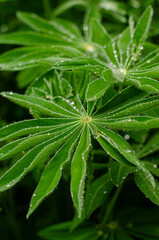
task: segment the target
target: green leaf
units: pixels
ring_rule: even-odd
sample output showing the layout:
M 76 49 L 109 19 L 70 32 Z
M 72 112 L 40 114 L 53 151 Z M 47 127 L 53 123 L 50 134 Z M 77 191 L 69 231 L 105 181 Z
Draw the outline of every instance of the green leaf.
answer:
M 153 153 L 154 153 L 154 152 L 159 150 L 159 132 L 154 133 L 151 137 L 150 135 L 150 137 L 147 142 L 148 143 L 145 143 L 138 153 L 139 158 L 141 158 Z
M 117 240 L 133 240 L 131 237 L 121 230 L 120 231 L 116 231 Z
M 18 87 L 18 88 L 22 89 L 20 88 L 24 88 L 29 84 L 37 77 L 38 77 L 43 73 L 47 70 L 46 69 L 38 66 L 37 67 L 33 67 L 33 68 L 26 69 L 22 71 L 17 75 L 16 79 Z
M 44 131 L 41 132 L 21 139 L 13 141 L 14 142 L 9 143 L 0 149 L 0 160 L 2 160 L 10 158 L 19 153 L 22 153 L 27 150 L 32 148 L 41 143 L 58 136 L 59 135 L 65 132 L 67 135 L 67 131 L 71 131 L 73 127 L 74 128 L 75 128 L 77 124 L 76 125 L 72 124 L 69 126 L 63 126 L 51 129 Z
M 43 33 L 39 33 L 28 31 L 23 31 L 25 32 L 20 32 L 10 33 L 2 35 L 0 35 L 0 44 L 8 44 L 25 45 L 31 45 L 29 46 L 36 45 L 43 45 L 41 46 L 50 45 L 62 45 L 60 44 L 67 45 L 71 45 L 69 39 L 62 39 L 60 35 L 59 37 L 57 33 L 56 36 L 52 35 L 48 35 Z
M 146 95 L 141 90 L 134 88 L 136 87 L 131 86 L 124 89 L 124 90 L 117 94 L 104 104 L 94 115 L 97 115 L 105 113 L 110 113 L 114 110 L 116 110 L 120 109 L 120 107 L 124 106 L 131 103 L 135 102 L 139 99 L 144 99 L 142 98 Z
M 66 22 L 68 21 L 63 20 L 61 24 L 57 19 L 55 19 L 51 21 L 47 21 L 47 20 L 40 17 L 35 14 L 23 12 L 17 12 L 17 17 L 23 22 L 29 26 L 33 29 L 37 31 L 43 32 L 53 36 L 58 33 L 64 35 L 65 35 L 71 39 L 77 38 L 79 41 L 79 36 L 81 39 L 81 35 L 77 27 L 72 23 Z M 63 38 L 66 39 L 67 41 L 67 38 Z M 62 36 L 61 37 L 62 39 Z
M 141 77 L 137 76 L 136 77 L 132 76 L 128 79 L 128 83 L 129 83 L 144 91 L 146 91 L 152 93 L 159 93 L 159 81 L 156 80 L 149 77 L 143 77 L 145 76 Z
M 44 47 L 42 46 L 41 48 L 37 47 L 21 48 L 14 49 L 5 53 L 1 55 L 0 63 L 0 67 L 4 70 L 10 70 L 15 71 L 21 70 L 32 67 L 38 66 L 43 59 L 43 61 L 46 59 L 51 56 L 52 58 L 52 64 L 57 62 L 66 60 L 65 56 L 75 57 L 84 55 L 80 51 L 74 48 L 62 46 Z M 46 63 L 43 67 L 47 68 Z
M 36 110 L 45 115 L 51 116 L 62 117 L 60 116 L 67 117 L 72 117 L 76 118 L 79 116 L 79 112 L 73 108 L 74 107 L 70 104 L 64 99 L 63 100 L 65 104 L 69 109 L 71 106 L 72 111 L 71 112 L 63 108 L 59 105 L 55 103 L 52 101 L 48 101 L 40 98 L 27 96 L 25 95 L 16 94 L 12 92 L 5 92 L 1 95 L 16 103 L 17 104 L 26 108 L 32 108 L 35 110 Z
M 135 154 L 133 150 L 127 141 L 119 135 L 111 131 L 106 129 L 103 127 L 99 125 L 98 124 L 98 128 L 101 135 L 102 136 L 110 142 L 124 157 L 131 163 L 136 166 L 140 167 L 142 169 L 146 170 L 144 166 L 138 159 Z
M 80 58 L 75 58 L 71 59 L 67 58 L 68 59 L 60 58 L 62 59 L 51 58 L 47 58 L 45 59 L 40 61 L 42 65 L 43 64 L 46 64 L 46 66 L 54 66 L 55 69 L 66 70 L 70 70 L 78 68 L 81 69 L 90 69 L 94 68 L 92 66 L 93 64 L 96 69 L 98 67 L 96 66 L 103 68 L 104 66 L 104 65 L 100 63 L 96 60 L 92 58 L 86 57 L 82 58 L 78 57 Z
M 103 137 L 98 130 L 98 128 L 92 124 L 91 125 L 91 129 L 94 136 L 100 144 L 105 151 L 113 158 L 120 162 L 121 163 L 129 166 L 131 165 L 127 160 L 126 158 L 122 156 L 122 155 L 114 146 L 109 140 L 109 139 Z
M 44 119 L 40 119 L 26 120 L 10 124 L 11 125 L 4 126 L 4 127 L 0 129 L 0 141 L 3 141 L 13 139 L 31 134 L 38 133 L 42 131 L 48 130 L 51 129 L 58 128 L 59 125 L 65 127 L 66 127 L 70 124 L 74 123 L 75 121 L 70 119 L 54 118 L 42 118 Z
M 68 131 L 56 136 L 56 134 L 54 138 L 47 140 L 40 144 L 35 147 L 29 151 L 18 161 L 6 172 L 0 177 L 0 191 L 4 191 L 10 188 L 16 184 L 17 182 L 21 180 L 21 178 L 34 168 L 38 162 L 46 160 L 50 157 L 50 154 L 54 152 L 70 135 L 70 131 Z
M 147 169 L 155 176 L 159 177 L 159 170 L 158 166 L 155 162 L 153 163 L 154 162 L 143 161 L 144 164 Z
M 140 190 L 154 203 L 158 205 L 159 205 L 159 185 L 158 181 L 155 181 L 150 173 L 148 173 L 140 169 L 139 169 L 135 172 L 134 177 L 135 175 L 135 181 Z
M 151 97 L 139 100 L 133 101 L 129 103 L 122 105 L 124 106 L 120 105 L 119 106 L 114 108 L 115 109 L 111 109 L 111 112 L 106 114 L 106 117 L 109 118 L 114 118 L 130 116 L 136 115 L 142 112 L 157 106 L 159 103 L 159 97 L 157 96 L 153 96 L 155 97 Z M 103 112 L 103 117 L 105 114 L 105 112 Z
M 91 36 L 92 34 L 91 39 L 91 41 L 94 43 L 96 43 L 104 47 L 105 46 L 106 46 L 111 43 L 111 38 L 108 34 L 103 26 L 95 19 L 91 19 L 90 21 L 90 25 L 89 28 L 90 26 Z
M 139 45 L 143 44 L 144 41 L 147 35 L 147 33 L 149 29 L 153 13 L 152 7 L 150 5 L 145 11 L 139 20 L 134 32 L 133 39 L 133 44 L 135 44 L 135 48 L 138 49 Z
M 106 127 L 121 130 L 141 130 L 157 128 L 159 127 L 159 118 L 152 117 L 140 116 L 137 116 L 133 117 L 129 117 L 112 119 L 100 118 L 93 119 Z
M 97 235 L 97 231 L 95 227 L 91 225 L 87 225 L 83 227 L 77 229 L 71 232 L 69 232 L 69 230 L 72 224 L 72 222 L 64 222 L 66 223 L 62 223 L 55 225 L 49 227 L 40 231 L 38 234 L 41 237 L 48 240 L 56 239 L 57 240 L 64 240 L 62 239 L 69 240 L 86 240 L 90 239 L 94 240 L 98 240 L 99 236 Z
M 111 181 L 109 173 L 106 174 L 98 178 L 91 183 L 88 187 L 86 193 L 84 207 L 87 218 L 89 218 L 94 211 L 99 207 L 101 206 L 105 199 L 108 195 L 112 189 L 113 187 L 113 185 Z
M 151 52 L 145 57 L 136 63 L 135 66 L 134 71 L 137 67 L 137 69 L 143 69 L 141 68 L 148 66 L 146 67 L 150 68 L 148 67 L 152 65 L 150 64 L 157 63 L 159 59 L 159 49 L 157 49 Z
M 75 6 L 79 5 L 83 6 L 87 6 L 87 2 L 84 0 L 69 0 L 68 2 L 68 0 L 64 2 L 57 6 L 55 10 L 54 10 L 52 14 L 53 16 L 54 17 L 55 17 L 61 14 L 67 10 Z
M 52 159 L 49 162 L 43 172 L 37 187 L 32 197 L 29 210 L 27 214 L 27 217 L 29 217 L 39 205 L 42 202 L 44 198 L 54 191 L 54 190 L 58 184 L 61 177 L 63 166 L 69 161 L 76 143 L 76 140 L 81 130 L 81 128 L 77 128 L 79 129 L 74 132 L 68 135 L 72 135 L 71 138 L 67 141 L 65 143 L 56 153 Z
M 87 90 L 86 95 L 87 101 L 91 101 L 95 100 L 99 98 L 103 95 L 110 85 L 110 83 L 109 82 L 104 80 L 105 79 L 97 79 L 95 80 L 89 84 Z
M 119 162 L 114 161 L 110 161 L 109 166 L 109 170 L 110 174 L 113 184 L 117 186 L 117 187 L 124 181 L 127 176 L 135 170 L 135 168 L 133 167 L 129 167 L 119 163 Z
M 124 65 L 126 60 L 129 56 L 130 53 L 128 52 L 130 52 L 128 48 L 130 44 L 131 38 L 131 31 L 130 27 L 129 27 L 125 29 L 119 37 L 118 44 L 120 56 L 121 63 Z
M 82 214 L 83 204 L 84 192 L 86 175 L 87 167 L 87 158 L 88 156 L 91 143 L 90 139 L 90 135 L 88 125 L 85 125 L 82 133 L 76 150 L 72 160 L 71 173 L 71 193 L 73 201 L 74 204 L 77 210 L 79 218 L 80 218 Z

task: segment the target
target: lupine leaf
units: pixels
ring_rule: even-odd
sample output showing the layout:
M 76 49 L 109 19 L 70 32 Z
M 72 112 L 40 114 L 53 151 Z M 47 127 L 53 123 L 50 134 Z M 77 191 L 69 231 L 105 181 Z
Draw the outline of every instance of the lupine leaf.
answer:
M 142 44 L 145 39 L 147 35 L 147 33 L 149 29 L 151 20 L 153 13 L 152 7 L 149 6 L 145 11 L 139 20 L 134 32 L 133 41 L 133 42 L 136 46 L 137 49 L 141 43 Z
M 100 133 L 97 129 L 98 129 L 97 127 L 91 124 L 92 132 L 94 136 L 100 144 L 105 151 L 112 157 L 121 163 L 127 166 L 127 165 L 129 166 L 131 165 L 123 155 L 122 157 L 122 155 L 114 146 L 109 140 L 110 139 L 103 138 Z
M 88 88 L 86 94 L 87 101 L 92 101 L 97 99 L 101 97 L 105 92 L 109 86 L 110 84 L 109 82 L 104 80 L 105 79 L 97 79 L 95 80 L 88 85 Z
M 149 77 L 143 77 L 145 76 L 141 77 L 137 76 L 138 77 L 130 77 L 128 80 L 129 83 L 132 84 L 138 88 L 144 91 L 146 91 L 152 93 L 159 93 L 159 81 L 156 80 Z
M 2 160 L 10 158 L 17 154 L 25 151 L 34 147 L 39 144 L 43 142 L 45 142 L 50 139 L 52 139 L 63 133 L 67 134 L 67 131 L 71 131 L 76 125 L 71 124 L 71 126 L 65 126 L 60 128 L 60 127 L 55 128 L 44 131 L 37 134 L 32 135 L 34 136 L 29 136 L 18 140 L 12 141 L 14 142 L 9 143 L 0 149 L 0 160 Z
M 159 177 L 159 170 L 158 165 L 152 162 L 144 161 L 143 162 L 144 164 L 147 169 L 155 176 Z
M 127 240 L 133 240 L 133 238 L 132 238 L 128 235 L 122 231 L 118 231 L 116 232 L 117 240 L 124 240 L 122 239 Z
M 0 36 L 0 43 L 3 44 L 9 44 L 24 45 L 28 45 L 32 46 L 33 45 L 62 45 L 60 44 L 66 45 L 70 45 L 69 39 L 68 42 L 66 37 L 66 39 L 62 39 L 61 36 L 48 35 L 43 33 L 37 33 L 29 31 L 30 32 L 24 31 L 26 32 L 18 32 L 5 34 Z
M 35 110 L 36 110 L 45 115 L 51 116 L 55 116 L 72 117 L 76 118 L 79 114 L 78 112 L 74 113 L 75 110 L 72 106 L 72 112 L 68 111 L 52 101 L 48 101 L 40 98 L 21 95 L 19 94 L 15 94 L 11 92 L 5 92 L 1 95 L 16 103 L 26 108 L 32 108 Z M 71 105 L 64 99 L 65 104 L 66 104 L 70 107 Z
M 84 206 L 87 218 L 89 218 L 94 211 L 95 210 L 101 205 L 106 197 L 109 193 L 113 187 L 113 185 L 111 181 L 109 173 L 106 174 L 98 178 L 89 185 L 86 192 L 85 201 Z
M 108 140 L 128 161 L 136 166 L 140 167 L 140 168 L 145 170 L 146 171 L 143 164 L 138 160 L 133 151 L 133 150 L 127 141 L 119 135 L 111 131 L 106 129 L 99 125 L 98 126 L 99 132 L 100 132 L 102 136 Z
M 159 185 L 158 181 L 152 180 L 152 176 L 151 174 L 144 171 L 140 169 L 138 169 L 135 173 L 135 181 L 137 185 L 144 194 L 153 202 L 158 205 L 159 205 Z
M 41 48 L 37 47 L 21 48 L 15 49 L 5 53 L 1 55 L 0 66 L 2 69 L 15 71 L 13 70 L 22 70 L 28 68 L 37 66 L 40 64 L 39 62 L 46 59 L 50 56 L 54 56 L 54 58 L 52 58 L 52 64 L 61 61 L 66 60 L 67 59 L 63 56 L 74 56 L 74 57 L 84 55 L 80 51 L 76 49 L 71 47 L 60 46 L 54 47 L 56 46 L 50 47 L 44 47 L 42 46 Z M 43 66 L 46 67 L 46 66 L 47 65 Z M 58 56 L 60 55 L 61 57 Z
M 78 216 L 81 217 L 82 213 L 84 193 L 84 189 L 85 185 L 87 168 L 87 158 L 89 153 L 90 143 L 91 145 L 90 139 L 90 135 L 88 126 L 86 125 L 84 128 L 82 133 L 76 150 L 72 160 L 71 173 L 71 193 L 73 201 L 78 213 Z
M 76 140 L 77 139 L 80 132 L 81 128 L 77 128 L 79 129 L 71 133 L 71 138 L 58 150 L 54 156 L 49 162 L 43 172 L 38 185 L 32 197 L 29 210 L 27 216 L 28 218 L 43 200 L 46 196 L 53 192 L 60 180 L 63 167 L 64 167 L 65 163 L 69 161 L 73 150 L 75 146 Z
M 53 11 L 52 15 L 56 17 L 57 16 L 61 14 L 68 9 L 69 9 L 77 5 L 87 6 L 87 2 L 84 0 L 68 0 L 70 1 L 66 1 L 62 3 Z
M 102 46 L 106 46 L 106 48 L 109 43 L 110 45 L 111 39 L 111 38 L 107 33 L 105 29 L 97 20 L 93 19 L 91 19 L 90 23 L 91 33 L 92 37 L 91 38 L 92 42 L 96 43 Z
M 69 133 L 62 133 L 62 134 L 58 136 L 51 139 L 52 140 L 47 140 L 40 144 L 35 147 L 28 152 L 17 162 L 6 172 L 0 178 L 0 191 L 4 191 L 15 185 L 19 180 L 31 170 L 35 167 L 38 162 L 43 160 L 43 161 L 50 157 L 50 154 L 54 152 L 68 137 L 71 134 L 67 135 Z
M 156 49 L 156 50 L 150 53 L 144 58 L 140 60 L 136 65 L 135 63 L 135 69 L 138 68 L 146 67 L 147 66 L 154 63 L 157 63 L 159 59 L 159 49 Z
M 121 62 L 124 64 L 127 58 L 128 56 L 129 58 L 129 52 L 128 48 L 130 43 L 131 37 L 131 31 L 130 27 L 129 27 L 125 29 L 122 33 L 120 37 L 118 42 L 120 57 Z
M 117 94 L 102 106 L 94 115 L 98 115 L 100 114 L 112 112 L 112 110 L 114 110 L 126 105 L 130 103 L 135 102 L 139 99 L 142 99 L 145 95 L 146 94 L 132 86 L 130 86 L 122 91 L 118 94 Z
M 128 104 L 125 104 L 125 106 L 118 106 L 117 110 L 112 110 L 109 114 L 108 112 L 107 117 L 112 117 L 110 118 L 117 117 L 117 118 L 120 117 L 131 116 L 136 115 L 154 107 L 155 105 L 156 107 L 159 103 L 159 97 L 157 96 L 153 96 L 155 97 L 151 97 L 140 100 L 138 100 Z M 103 114 L 104 116 L 104 111 Z
M 134 171 L 135 169 L 136 168 L 126 166 L 115 161 L 110 161 L 109 166 L 109 170 L 112 181 L 114 185 L 119 186 L 125 179 L 129 174 L 130 173 Z
M 63 26 L 68 22 L 64 21 L 63 20 L 63 24 L 59 24 L 61 23 L 57 20 L 48 21 L 34 14 L 25 12 L 17 12 L 17 17 L 23 22 L 28 25 L 33 29 L 37 31 L 43 32 L 48 34 L 53 35 L 58 33 L 63 34 L 67 36 L 71 39 L 72 37 L 72 39 L 81 37 L 77 27 L 75 27 L 73 23 L 72 23 L 68 25 L 67 23 L 67 27 Z
M 97 122 L 98 122 L 105 126 L 106 127 L 115 129 L 126 130 L 142 130 L 147 129 L 158 128 L 159 126 L 159 118 L 150 117 L 142 116 L 134 116 L 136 117 L 119 118 L 105 119 L 101 117 L 102 118 L 97 118 Z
M 103 65 L 94 59 L 85 57 L 86 58 L 78 58 L 68 59 L 70 58 L 66 59 L 61 59 L 61 61 L 56 60 L 56 63 L 54 58 L 50 58 L 42 60 L 41 63 L 45 64 L 49 66 L 52 66 L 54 63 L 54 68 L 60 69 L 63 70 L 70 70 L 76 68 L 80 68 L 81 70 L 83 66 L 83 69 L 90 67 L 91 68 L 93 67 L 90 65 L 96 65 L 102 67 L 103 67 Z
M 141 158 L 153 153 L 154 153 L 154 152 L 159 150 L 159 132 L 154 133 L 151 137 L 150 137 L 148 141 L 142 148 L 138 153 L 138 156 Z
M 90 239 L 94 240 L 98 240 L 97 230 L 93 227 L 95 226 L 88 226 L 82 227 L 71 232 L 69 232 L 69 230 L 72 224 L 72 222 L 64 222 L 66 223 L 62 223 L 55 225 L 49 227 L 40 231 L 38 235 L 43 238 L 49 240 L 55 239 L 60 240 L 64 240 L 62 239 L 69 240 L 86 240 Z
M 42 118 L 44 119 L 40 119 L 26 120 L 10 124 L 11 125 L 4 126 L 4 127 L 0 129 L 0 141 L 8 140 L 13 139 L 19 137 L 25 136 L 31 134 L 38 133 L 49 129 L 58 128 L 59 125 L 65 127 L 66 127 L 71 123 L 75 122 L 75 121 L 70 119 L 54 118 Z

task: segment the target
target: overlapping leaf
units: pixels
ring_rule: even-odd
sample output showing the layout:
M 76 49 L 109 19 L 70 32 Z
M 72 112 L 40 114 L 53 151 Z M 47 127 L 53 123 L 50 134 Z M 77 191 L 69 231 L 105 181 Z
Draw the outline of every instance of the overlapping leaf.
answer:
M 23 22 L 37 32 L 12 33 L 0 36 L 0 43 L 19 44 L 32 46 L 35 44 L 42 45 L 43 49 L 35 47 L 30 48 L 30 50 L 26 48 L 16 49 L 4 54 L 0 63 L 1 69 L 12 70 L 21 70 L 25 68 L 29 68 L 40 64 L 51 67 L 67 70 L 77 68 L 87 68 L 96 72 L 99 76 L 103 77 L 102 72 L 109 68 L 112 72 L 112 79 L 104 75 L 105 81 L 115 83 L 115 81 L 129 85 L 133 85 L 138 88 L 148 92 L 159 93 L 158 72 L 158 49 L 143 58 L 140 56 L 144 47 L 144 42 L 148 33 L 153 12 L 151 7 L 149 6 L 142 15 L 134 30 L 132 18 L 130 21 L 130 26 L 115 40 L 108 34 L 100 22 L 95 13 L 89 14 L 90 21 L 87 22 L 87 28 L 88 34 L 86 34 L 84 39 L 76 26 L 66 21 L 57 20 L 47 21 L 33 14 L 19 12 L 17 15 Z M 88 12 L 93 11 L 93 5 Z M 84 57 L 86 53 L 88 58 Z M 104 84 L 104 80 L 100 84 Z M 103 93 L 105 87 L 103 87 Z
M 128 142 L 118 134 L 109 129 L 138 130 L 159 127 L 159 123 L 158 118 L 143 116 L 135 116 L 159 104 L 158 97 L 149 97 L 141 91 L 137 90 L 133 87 L 129 87 L 113 97 L 108 95 L 109 87 L 103 97 L 105 99 L 104 104 L 99 107 L 95 100 L 91 112 L 89 108 L 91 101 L 88 101 L 88 109 L 86 109 L 78 95 L 75 95 L 71 101 L 57 95 L 62 93 L 59 76 L 56 72 L 54 86 L 50 80 L 43 81 L 47 90 L 43 90 L 33 87 L 29 89 L 32 90 L 31 95 L 22 95 L 9 92 L 2 93 L 3 96 L 16 103 L 31 110 L 40 116 L 40 119 L 29 120 L 15 123 L 5 127 L 0 130 L 0 141 L 12 141 L 3 146 L 0 150 L 0 160 L 4 160 L 15 156 L 19 156 L 19 160 L 0 178 L 0 190 L 3 191 L 15 185 L 19 180 L 36 166 L 41 161 L 46 161 L 48 163 L 42 174 L 40 181 L 33 195 L 28 216 L 35 210 L 45 197 L 53 191 L 57 185 L 61 177 L 62 169 L 68 161 L 72 161 L 71 168 L 71 191 L 73 201 L 80 217 L 83 213 L 84 195 L 86 183 L 87 170 L 90 144 L 91 144 L 90 135 L 94 136 L 106 152 L 123 166 L 121 172 L 119 166 L 116 167 L 118 174 L 118 179 L 112 181 L 117 185 L 131 172 L 136 168 L 142 169 L 149 177 L 150 184 L 155 188 L 155 181 L 148 169 L 137 157 Z M 93 204 L 86 214 L 87 216 L 91 214 L 97 206 Z M 110 172 L 113 180 L 115 166 L 110 165 Z M 81 95 L 83 100 L 86 99 L 84 95 Z M 88 202 L 86 193 L 86 205 Z M 103 185 L 108 189 L 110 187 Z M 128 95 L 129 91 L 132 95 Z M 49 99 L 46 94 L 49 94 Z

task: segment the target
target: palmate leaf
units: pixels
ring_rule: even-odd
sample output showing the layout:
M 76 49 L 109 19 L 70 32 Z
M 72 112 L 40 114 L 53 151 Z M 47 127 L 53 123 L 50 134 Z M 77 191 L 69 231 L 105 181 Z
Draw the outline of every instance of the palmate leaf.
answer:
M 106 174 L 98 178 L 89 185 L 87 189 L 85 198 L 84 207 L 85 213 L 87 218 L 89 218 L 94 211 L 95 210 L 103 203 L 105 199 L 108 195 L 112 189 L 113 187 L 109 173 Z
M 49 240 L 55 239 L 60 240 L 64 239 L 69 240 L 86 240 L 90 239 L 94 240 L 98 240 L 99 236 L 98 237 L 97 231 L 94 227 L 94 225 L 87 226 L 79 228 L 72 232 L 69 232 L 70 227 L 71 229 L 72 222 L 64 222 L 66 223 L 62 223 L 55 225 L 49 227 L 40 231 L 38 235 L 43 238 Z
M 95 16 L 89 15 L 90 20 L 87 27 L 89 35 L 89 40 L 87 37 L 83 38 L 79 31 L 77 26 L 68 22 L 57 19 L 52 21 L 45 20 L 35 15 L 27 13 L 19 13 L 17 14 L 20 19 L 34 30 L 38 31 L 38 33 L 32 32 L 24 32 L 23 34 L 15 33 L 6 34 L 0 37 L 0 42 L 3 43 L 29 44 L 30 47 L 34 44 L 42 44 L 44 48 L 50 46 L 48 50 L 39 49 L 29 54 L 27 51 L 21 55 L 15 60 L 14 52 L 21 52 L 18 50 L 13 50 L 7 54 L 11 56 L 7 58 L 2 54 L 3 61 L 0 64 L 1 68 L 5 70 L 19 70 L 36 66 L 40 64 L 47 67 L 65 70 L 70 70 L 78 68 L 91 70 L 97 72 L 100 77 L 103 77 L 102 72 L 109 68 L 112 72 L 113 78 L 109 79 L 109 77 L 105 75 L 104 79 L 108 82 L 115 84 L 115 81 L 123 83 L 127 85 L 133 85 L 138 88 L 148 92 L 159 92 L 158 71 L 158 55 L 157 50 L 142 59 L 140 57 L 149 28 L 152 16 L 152 8 L 149 6 L 145 11 L 139 20 L 135 29 L 134 30 L 132 17 L 129 22 L 130 26 L 118 37 L 116 37 L 117 40 L 112 39 L 101 24 L 99 18 L 95 19 Z M 91 12 L 92 6 L 87 12 Z M 57 50 L 57 45 L 60 48 Z
M 83 217 L 83 210 L 90 200 L 86 190 L 86 203 L 84 198 L 87 176 L 90 146 L 91 142 L 90 137 L 92 135 L 109 155 L 119 162 L 117 170 L 111 165 L 111 176 L 113 176 L 113 171 L 118 171 L 118 180 L 112 180 L 115 184 L 119 185 L 125 176 L 136 168 L 141 169 L 149 176 L 149 182 L 155 189 L 156 183 L 153 177 L 146 166 L 137 157 L 128 142 L 118 134 L 110 129 L 117 129 L 129 130 L 131 129 L 140 130 L 142 124 L 144 129 L 148 129 L 158 127 L 158 118 L 143 116 L 135 116 L 140 114 L 150 108 L 154 105 L 158 106 L 158 97 L 149 97 L 143 92 L 132 87 L 126 89 L 112 97 L 112 94 L 107 94 L 109 87 L 104 94 L 104 106 L 101 105 L 99 111 L 95 102 L 89 101 L 91 109 L 85 109 L 85 96 L 81 93 L 81 99 L 78 93 L 70 99 L 66 99 L 56 95 L 61 93 L 59 76 L 56 72 L 54 86 L 49 80 L 45 79 L 44 83 L 48 92 L 34 87 L 33 95 L 24 95 L 7 92 L 2 93 L 3 96 L 16 103 L 22 106 L 37 112 L 39 116 L 44 118 L 15 123 L 0 129 L 0 141 L 11 141 L 0 149 L 0 159 L 3 160 L 16 156 L 20 158 L 0 179 L 0 190 L 3 191 L 11 187 L 36 166 L 39 162 L 43 161 L 48 163 L 42 173 L 39 183 L 32 198 L 28 216 L 34 211 L 47 195 L 51 193 L 56 187 L 61 177 L 62 169 L 69 160 L 71 163 L 71 193 L 74 205 L 78 213 L 78 217 Z M 94 192 L 94 198 L 91 199 L 92 203 L 86 212 L 85 217 L 90 215 L 99 205 L 92 199 L 96 199 L 96 192 Z M 79 85 L 79 91 L 84 88 L 83 93 L 86 91 L 86 86 Z M 108 184 L 103 186 L 109 192 L 109 180 Z M 51 96 L 45 98 L 45 93 Z M 100 202 L 102 205 L 103 194 Z M 132 93 L 128 97 L 126 93 Z M 120 173 L 121 163 L 123 167 Z M 84 82 L 86 76 L 84 74 Z M 135 96 L 135 89 L 137 94 Z M 131 96 L 133 101 L 131 102 Z

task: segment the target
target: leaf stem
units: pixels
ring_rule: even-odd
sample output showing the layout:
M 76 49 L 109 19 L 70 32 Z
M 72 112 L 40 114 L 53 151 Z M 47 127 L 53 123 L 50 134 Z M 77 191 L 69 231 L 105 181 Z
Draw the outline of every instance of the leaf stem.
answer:
M 51 9 L 51 5 L 49 0 L 43 0 L 44 16 L 48 19 L 50 19 Z
M 122 183 L 116 190 L 114 196 L 113 196 L 111 201 L 106 211 L 102 221 L 102 226 L 105 225 L 108 220 L 113 209 L 115 205 L 117 199 L 119 195 L 122 188 Z

